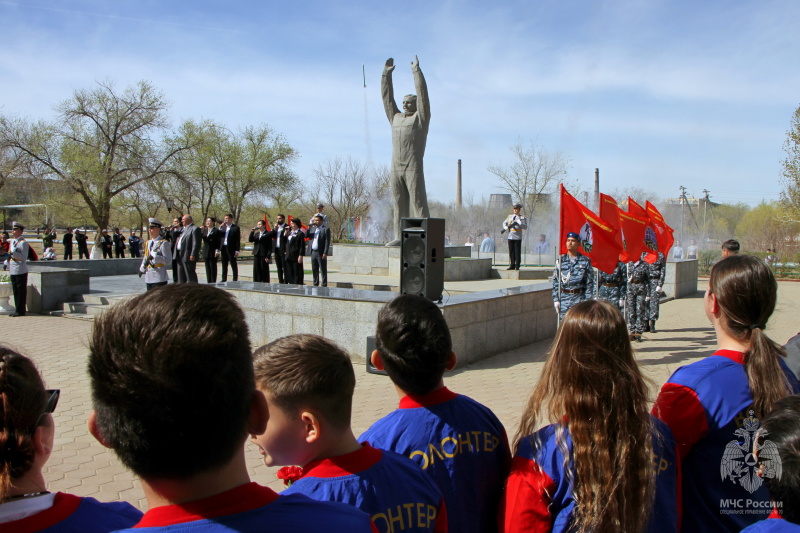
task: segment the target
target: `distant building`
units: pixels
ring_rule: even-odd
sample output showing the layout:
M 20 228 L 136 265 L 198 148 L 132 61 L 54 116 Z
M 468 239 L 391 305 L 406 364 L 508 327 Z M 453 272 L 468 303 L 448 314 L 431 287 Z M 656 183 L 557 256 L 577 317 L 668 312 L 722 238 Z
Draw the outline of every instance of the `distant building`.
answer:
M 511 207 L 513 202 L 511 194 L 491 194 L 489 201 L 489 207 L 492 209 L 506 209 Z

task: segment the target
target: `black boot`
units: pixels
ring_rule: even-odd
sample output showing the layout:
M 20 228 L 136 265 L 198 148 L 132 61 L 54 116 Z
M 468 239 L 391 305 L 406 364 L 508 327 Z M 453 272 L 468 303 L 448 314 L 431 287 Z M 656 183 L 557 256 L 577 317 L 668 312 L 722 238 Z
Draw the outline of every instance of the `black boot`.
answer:
M 644 332 L 650 332 L 650 321 L 646 321 L 643 328 Z
M 649 320 L 649 331 L 652 333 L 656 333 L 655 322 L 655 320 L 651 320 L 650 322 Z

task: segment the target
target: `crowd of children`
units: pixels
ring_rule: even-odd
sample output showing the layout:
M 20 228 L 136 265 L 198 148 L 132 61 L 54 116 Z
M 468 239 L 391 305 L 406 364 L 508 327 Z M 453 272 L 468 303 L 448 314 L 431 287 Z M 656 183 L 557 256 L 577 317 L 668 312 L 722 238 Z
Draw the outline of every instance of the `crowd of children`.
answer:
M 762 332 L 775 307 L 777 284 L 769 269 L 758 259 L 736 255 L 714 266 L 703 305 L 717 336 L 718 350 L 710 357 L 678 369 L 663 387 L 650 414 L 647 381 L 636 362 L 623 317 L 617 308 L 603 301 L 588 300 L 572 307 L 565 315 L 517 429 L 512 454 L 504 427 L 490 409 L 445 387 L 442 375 L 456 366 L 449 330 L 439 307 L 424 298 L 405 294 L 391 301 L 379 312 L 372 365 L 387 372 L 399 395 L 399 407 L 356 438 L 350 426 L 355 377 L 350 357 L 334 343 L 317 335 L 291 335 L 252 351 L 243 311 L 229 293 L 211 286 L 191 284 L 168 285 L 120 303 L 96 319 L 88 349 L 93 405 L 88 431 L 140 479 L 149 509 L 144 515 L 126 503 L 107 503 L 48 491 L 42 470 L 53 448 L 58 391 L 46 390 L 31 360 L 4 346 L 0 351 L 0 531 L 119 531 L 161 532 L 272 531 L 487 532 L 496 531 L 619 532 L 800 531 L 800 384 L 782 360 L 782 350 Z M 250 481 L 244 453 L 247 438 L 257 445 L 267 466 L 285 466 L 279 473 L 289 487 L 280 494 Z

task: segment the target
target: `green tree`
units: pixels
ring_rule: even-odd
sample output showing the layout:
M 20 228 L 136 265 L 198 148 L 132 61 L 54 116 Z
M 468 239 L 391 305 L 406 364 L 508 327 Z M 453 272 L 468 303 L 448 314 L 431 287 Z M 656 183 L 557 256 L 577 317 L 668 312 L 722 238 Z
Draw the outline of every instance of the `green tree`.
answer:
M 777 202 L 763 202 L 743 215 L 736 226 L 736 235 L 746 250 L 764 252 L 769 248 L 782 253 L 790 249 L 794 250 L 794 243 L 800 227 L 800 223 L 788 220 L 783 206 Z
M 168 105 L 162 93 L 146 81 L 141 81 L 118 93 L 111 82 L 100 82 L 95 88 L 78 90 L 70 98 L 57 106 L 57 118 L 51 122 L 43 121 L 32 123 L 23 120 L 0 117 L 0 145 L 10 148 L 15 155 L 22 157 L 34 177 L 46 177 L 64 182 L 82 199 L 95 223 L 100 227 L 108 227 L 112 201 L 118 195 L 137 184 L 161 175 L 174 173 L 171 163 L 174 157 L 189 146 L 174 144 L 164 135 L 168 127 L 167 118 Z
M 297 152 L 288 144 L 282 135 L 276 133 L 266 124 L 257 127 L 253 126 L 246 127 L 237 134 L 229 132 L 218 145 L 219 166 L 226 169 L 225 177 L 222 181 L 220 193 L 228 210 L 238 219 L 248 197 L 252 195 L 264 195 L 274 188 L 285 189 L 296 179 L 289 166 L 298 156 Z
M 784 151 L 788 154 L 782 163 L 782 175 L 781 180 L 784 188 L 781 194 L 782 201 L 790 217 L 794 220 L 800 220 L 800 106 L 793 113 L 790 123 L 790 128 L 787 132 L 787 137 L 784 144 Z

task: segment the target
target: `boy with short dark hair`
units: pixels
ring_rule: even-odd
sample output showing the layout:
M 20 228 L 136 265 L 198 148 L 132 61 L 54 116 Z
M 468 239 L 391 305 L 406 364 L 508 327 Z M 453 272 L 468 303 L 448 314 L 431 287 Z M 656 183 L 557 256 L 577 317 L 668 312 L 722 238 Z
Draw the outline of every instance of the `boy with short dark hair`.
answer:
M 299 465 L 289 469 L 295 474 L 287 477 L 292 483 L 282 494 L 301 493 L 321 501 L 338 501 L 353 505 L 369 513 L 380 531 L 429 532 L 447 532 L 447 515 L 441 493 L 433 482 L 413 461 L 394 453 L 358 443 L 350 426 L 352 398 L 355 385 L 355 376 L 350 358 L 341 348 L 323 337 L 303 334 L 284 337 L 262 347 L 254 353 L 256 386 L 263 394 L 269 408 L 270 420 L 265 432 L 251 439 L 261 450 L 266 466 Z M 279 477 L 287 478 L 279 471 Z
M 413 295 L 402 295 L 387 304 L 379 313 L 376 337 L 376 350 L 371 353 L 372 364 L 379 369 L 385 369 L 397 389 L 400 400 L 398 409 L 372 425 L 359 439 L 378 448 L 395 451 L 413 459 L 432 477 L 444 495 L 451 531 L 466 532 L 489 532 L 497 529 L 496 518 L 504 483 L 510 463 L 510 451 L 504 427 L 490 409 L 469 398 L 452 392 L 444 386 L 443 373 L 455 367 L 456 359 L 448 327 L 440 309 L 428 299 Z
M 116 305 L 96 320 L 90 342 L 89 368 L 94 407 L 89 420 L 90 431 L 102 444 L 113 449 L 122 462 L 140 478 L 150 509 L 132 531 L 187 532 L 242 531 L 373 531 L 368 515 L 348 506 L 314 501 L 298 495 L 285 497 L 249 481 L 243 446 L 248 434 L 263 432 L 269 416 L 263 395 L 255 391 L 248 330 L 243 311 L 229 293 L 207 285 L 181 284 L 162 287 Z

